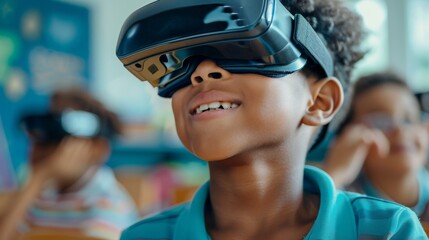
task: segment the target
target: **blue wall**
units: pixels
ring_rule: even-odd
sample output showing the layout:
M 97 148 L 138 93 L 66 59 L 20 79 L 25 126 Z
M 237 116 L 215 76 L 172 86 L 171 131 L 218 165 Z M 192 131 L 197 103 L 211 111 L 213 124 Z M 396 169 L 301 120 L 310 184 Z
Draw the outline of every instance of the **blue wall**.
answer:
M 19 168 L 26 160 L 28 151 L 25 137 L 18 127 L 17 122 L 21 113 L 26 110 L 41 110 L 47 107 L 48 97 L 53 90 L 57 88 L 72 85 L 87 86 L 91 75 L 89 67 L 90 59 L 90 12 L 86 8 L 65 3 L 46 0 L 3 0 L 0 4 L 0 116 L 2 120 L 4 130 L 9 147 L 9 152 L 15 169 Z

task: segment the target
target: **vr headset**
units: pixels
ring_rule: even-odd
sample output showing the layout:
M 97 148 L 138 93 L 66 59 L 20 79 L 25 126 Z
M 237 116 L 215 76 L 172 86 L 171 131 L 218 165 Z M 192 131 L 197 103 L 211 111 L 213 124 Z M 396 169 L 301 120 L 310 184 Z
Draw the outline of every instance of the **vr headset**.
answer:
M 165 97 L 171 97 L 177 90 L 191 84 L 190 76 L 203 59 L 212 59 L 221 67 L 228 71 L 235 73 L 255 73 L 273 77 L 281 77 L 302 69 L 308 62 L 312 62 L 314 67 L 318 68 L 318 72 L 324 77 L 333 76 L 333 59 L 322 41 L 303 16 L 298 14 L 294 16 L 282 4 L 279 0 L 159 0 L 135 11 L 125 22 L 121 30 L 116 50 L 116 54 L 125 67 L 139 79 L 143 81 L 147 81 L 154 87 L 158 87 L 158 95 Z
M 22 117 L 20 121 L 20 125 L 34 143 L 49 143 L 61 141 L 65 136 L 72 136 L 82 138 L 95 138 L 100 137 L 109 138 L 114 135 L 106 123 L 104 123 L 94 114 L 89 112 L 72 110 L 68 110 L 61 113 L 55 113 L 51 112 L 43 113 L 37 113 L 27 114 Z

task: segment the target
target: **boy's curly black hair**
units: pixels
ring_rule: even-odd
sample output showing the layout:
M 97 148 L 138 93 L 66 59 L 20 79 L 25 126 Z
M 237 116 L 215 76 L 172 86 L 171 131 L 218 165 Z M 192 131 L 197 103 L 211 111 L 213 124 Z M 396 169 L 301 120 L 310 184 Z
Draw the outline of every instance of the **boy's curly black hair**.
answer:
M 351 73 L 356 62 L 363 58 L 366 52 L 362 47 L 362 43 L 366 34 L 363 27 L 363 22 L 360 16 L 346 7 L 342 1 L 336 0 L 281 0 L 282 4 L 293 14 L 300 14 L 304 16 L 328 48 L 334 61 L 334 74 L 341 82 L 346 90 L 351 78 Z M 316 74 L 310 65 L 303 69 L 304 73 L 311 73 Z
M 364 30 L 362 18 L 356 13 L 347 8 L 342 1 L 338 0 L 280 0 L 283 5 L 293 14 L 300 14 L 305 17 L 312 27 L 318 34 L 327 47 L 332 56 L 334 67 L 334 76 L 338 78 L 342 84 L 344 91 L 347 91 L 351 76 L 355 63 L 362 59 L 366 52 L 361 46 L 366 35 Z M 324 140 L 329 128 L 329 124 L 324 126 L 319 130 L 314 139 L 309 150 L 312 151 Z M 306 65 L 302 71 L 306 75 L 313 75 L 320 76 L 320 69 L 310 62 Z

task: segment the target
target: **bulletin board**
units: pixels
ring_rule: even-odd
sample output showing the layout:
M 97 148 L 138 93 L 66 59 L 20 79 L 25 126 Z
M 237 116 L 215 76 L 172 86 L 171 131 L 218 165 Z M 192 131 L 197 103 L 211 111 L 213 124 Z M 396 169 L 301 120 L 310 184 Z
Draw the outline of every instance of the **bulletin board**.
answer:
M 0 4 L 0 114 L 3 124 L 4 133 L 8 148 L 2 151 L 8 151 L 15 172 L 26 161 L 28 152 L 26 139 L 17 122 L 21 114 L 29 109 L 34 110 L 47 108 L 48 98 L 52 91 L 57 88 L 74 85 L 87 86 L 90 78 L 90 60 L 91 56 L 90 45 L 90 11 L 86 7 L 50 0 L 2 0 Z

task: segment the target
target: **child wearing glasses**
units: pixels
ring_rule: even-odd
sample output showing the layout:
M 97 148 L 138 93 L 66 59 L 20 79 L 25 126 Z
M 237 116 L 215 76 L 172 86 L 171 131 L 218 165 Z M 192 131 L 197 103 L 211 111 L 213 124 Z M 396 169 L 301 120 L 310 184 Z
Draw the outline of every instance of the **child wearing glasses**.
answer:
M 391 200 L 411 208 L 419 217 L 421 221 L 429 221 L 428 205 L 429 201 L 429 174 L 424 166 L 427 160 L 428 136 L 427 124 L 422 119 L 422 114 L 416 97 L 403 79 L 392 73 L 377 73 L 360 78 L 355 84 L 350 108 L 346 117 L 339 130 L 339 135 L 330 150 L 324 168 L 332 177 L 338 187 L 366 194 L 370 196 Z

